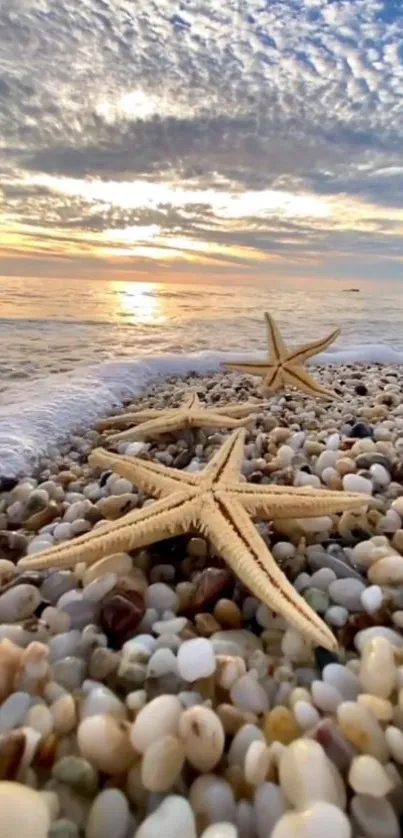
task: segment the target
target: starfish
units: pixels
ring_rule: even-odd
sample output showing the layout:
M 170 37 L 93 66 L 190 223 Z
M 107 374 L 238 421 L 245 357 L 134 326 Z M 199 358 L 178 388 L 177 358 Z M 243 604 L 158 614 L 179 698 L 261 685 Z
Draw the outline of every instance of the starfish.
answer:
M 192 393 L 182 404 L 179 408 L 168 408 L 164 410 L 151 409 L 125 413 L 102 421 L 97 426 L 98 430 L 135 426 L 121 432 L 108 436 L 107 442 L 112 444 L 125 441 L 131 441 L 148 438 L 175 431 L 182 428 L 203 427 L 236 428 L 245 425 L 250 422 L 252 413 L 256 413 L 266 406 L 262 403 L 246 402 L 242 404 L 226 405 L 218 407 L 207 408 L 202 405 L 196 393 Z
M 202 471 L 191 473 L 95 448 L 89 459 L 90 465 L 110 469 L 129 479 L 146 493 L 159 498 L 153 503 L 82 535 L 70 542 L 56 545 L 36 555 L 20 559 L 19 566 L 33 569 L 74 567 L 79 562 L 90 564 L 105 556 L 122 551 L 132 551 L 165 539 L 196 531 L 202 532 L 239 578 L 258 598 L 321 646 L 331 649 L 337 648 L 336 640 L 328 627 L 297 592 L 277 565 L 251 518 L 286 519 L 294 517 L 315 517 L 365 506 L 369 500 L 361 494 L 273 485 L 248 484 L 240 474 L 244 453 L 245 429 L 238 429 L 228 437 Z
M 289 386 L 295 387 L 304 391 L 311 396 L 333 399 L 338 398 L 334 392 L 323 387 L 312 378 L 303 366 L 304 362 L 309 358 L 326 349 L 340 334 L 340 330 L 336 329 L 326 338 L 304 345 L 293 350 L 287 349 L 277 326 L 269 313 L 265 313 L 269 348 L 269 356 L 267 361 L 257 362 L 225 362 L 223 365 L 225 369 L 238 371 L 252 375 L 263 377 L 263 386 L 264 390 L 273 392 L 282 388 Z

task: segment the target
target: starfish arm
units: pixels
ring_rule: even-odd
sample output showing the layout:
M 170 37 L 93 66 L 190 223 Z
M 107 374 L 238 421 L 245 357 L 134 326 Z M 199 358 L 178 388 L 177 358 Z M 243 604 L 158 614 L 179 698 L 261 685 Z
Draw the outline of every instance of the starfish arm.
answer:
M 89 464 L 93 467 L 109 468 L 118 474 L 130 480 L 135 485 L 146 493 L 156 497 L 163 497 L 180 489 L 190 492 L 197 484 L 197 475 L 161 465 L 153 462 L 132 457 L 117 454 L 98 448 L 93 451 L 89 458 Z
M 316 517 L 337 514 L 347 511 L 366 507 L 370 499 L 363 494 L 306 487 L 294 487 L 271 485 L 248 484 L 239 482 L 223 481 L 219 487 L 229 496 L 234 497 L 251 516 L 270 519 Z
M 55 545 L 39 554 L 23 557 L 19 562 L 20 567 L 34 569 L 73 567 L 79 562 L 85 562 L 88 566 L 101 558 L 122 551 L 127 552 L 183 533 L 188 530 L 197 514 L 196 504 L 194 500 L 190 501 L 185 492 L 177 492 L 140 510 L 134 510 L 115 521 L 109 522 L 86 533 L 71 541 Z
M 190 427 L 224 428 L 225 427 L 231 429 L 239 427 L 243 427 L 251 421 L 252 417 L 239 418 L 239 419 L 227 416 L 223 413 L 219 414 L 213 411 L 207 410 L 201 410 L 197 411 L 193 411 L 189 421 Z
M 96 425 L 97 430 L 101 431 L 106 430 L 109 428 L 124 428 L 130 425 L 135 425 L 141 422 L 144 422 L 159 417 L 161 412 L 157 410 L 152 409 L 148 410 L 133 412 L 129 412 L 104 419 L 99 421 Z
M 195 410 L 199 408 L 200 406 L 200 401 L 198 396 L 196 392 L 194 391 L 186 398 L 183 404 L 183 408 L 186 410 Z
M 286 360 L 289 363 L 303 364 L 307 359 L 316 355 L 323 351 L 339 337 L 340 333 L 340 329 L 338 328 L 333 331 L 330 335 L 325 338 L 302 346 L 289 353 Z
M 113 444 L 124 441 L 132 441 L 149 438 L 169 433 L 181 428 L 189 426 L 191 420 L 190 415 L 186 414 L 181 408 L 174 412 L 159 412 L 158 417 L 116 434 L 109 436 L 107 442 Z
M 338 398 L 337 394 L 330 390 L 321 386 L 318 382 L 315 381 L 302 366 L 294 364 L 287 365 L 284 368 L 284 382 L 305 392 L 311 396 L 325 398 L 333 400 Z
M 254 376 L 265 377 L 270 366 L 267 362 L 244 362 L 241 361 L 237 362 L 224 362 L 220 365 L 228 371 L 235 371 Z
M 223 415 L 230 417 L 238 418 L 259 412 L 267 409 L 267 404 L 264 402 L 247 402 L 237 405 L 232 405 L 214 406 L 214 411 L 216 414 Z
M 274 363 L 281 363 L 286 359 L 288 352 L 279 330 L 275 322 L 270 314 L 266 311 L 265 316 L 267 332 L 267 337 L 269 349 L 269 353 L 270 361 Z
M 215 549 L 225 559 L 239 579 L 263 602 L 273 610 L 283 616 L 302 633 L 316 643 L 329 649 L 337 649 L 337 643 L 331 631 L 298 593 L 279 568 L 243 507 L 231 498 L 226 498 L 225 493 L 221 493 L 215 504 L 205 505 L 201 514 L 205 532 Z
M 245 429 L 241 428 L 236 430 L 228 437 L 208 463 L 207 465 L 197 478 L 199 483 L 222 481 L 226 482 L 237 478 L 244 456 Z

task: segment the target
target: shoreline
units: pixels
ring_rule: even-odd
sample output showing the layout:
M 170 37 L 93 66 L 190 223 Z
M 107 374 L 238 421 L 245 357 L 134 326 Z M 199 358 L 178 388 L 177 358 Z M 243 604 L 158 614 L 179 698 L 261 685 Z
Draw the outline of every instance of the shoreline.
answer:
M 70 570 L 22 571 L 14 565 L 23 554 L 36 555 L 49 544 L 65 542 L 150 501 L 148 497 L 114 473 L 90 469 L 86 458 L 102 439 L 93 426 L 40 459 L 36 478 L 21 478 L 9 492 L 0 492 L 0 653 L 13 675 L 0 699 L 0 715 L 14 714 L 0 745 L 9 752 L 21 738 L 27 755 L 28 728 L 41 734 L 29 757 L 0 762 L 0 778 L 19 782 L 22 806 L 27 785 L 44 791 L 54 828 L 37 838 L 83 838 L 93 807 L 114 806 L 114 821 L 129 838 L 152 838 L 154 817 L 176 825 L 182 817 L 192 838 L 217 821 L 236 826 L 241 838 L 264 838 L 307 805 L 336 838 L 346 838 L 350 822 L 361 836 L 376 835 L 376 821 L 398 838 L 403 796 L 403 706 L 401 665 L 403 653 L 403 367 L 359 364 L 316 367 L 314 374 L 323 385 L 337 387 L 341 401 L 325 404 L 296 393 L 279 394 L 267 400 L 268 410 L 257 414 L 247 433 L 242 473 L 247 481 L 371 493 L 373 500 L 365 514 L 330 516 L 283 523 L 257 522 L 258 530 L 295 588 L 330 627 L 340 644 L 336 655 L 316 647 L 248 592 L 200 534 L 185 536 Z M 255 380 L 237 373 L 169 377 L 112 412 L 178 405 L 190 387 L 207 403 L 260 400 Z M 200 429 L 139 447 L 138 456 L 169 466 L 196 471 L 210 459 L 229 431 Z M 292 825 L 278 837 L 298 835 Z M 16 694 L 26 696 L 18 713 Z M 132 443 L 119 444 L 120 454 Z M 61 829 L 67 818 L 69 833 Z

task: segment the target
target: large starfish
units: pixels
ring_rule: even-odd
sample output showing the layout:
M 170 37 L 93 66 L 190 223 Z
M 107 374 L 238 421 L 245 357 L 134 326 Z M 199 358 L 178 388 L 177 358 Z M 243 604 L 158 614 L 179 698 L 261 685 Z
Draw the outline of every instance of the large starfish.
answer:
M 91 563 L 114 552 L 131 551 L 162 540 L 197 530 L 207 537 L 218 554 L 222 556 L 235 573 L 255 595 L 318 644 L 330 649 L 336 647 L 336 640 L 327 626 L 301 597 L 279 568 L 250 517 L 261 517 L 272 519 L 320 516 L 365 506 L 368 500 L 363 495 L 344 492 L 246 483 L 239 473 L 244 455 L 245 429 L 239 429 L 231 434 L 201 472 L 195 474 L 98 449 L 90 457 L 90 465 L 109 468 L 132 481 L 146 493 L 160 498 L 153 503 L 82 535 L 70 542 L 56 545 L 35 556 L 25 557 L 18 562 L 20 566 L 33 569 L 73 567 L 79 562 Z
M 263 387 L 265 391 L 274 391 L 291 386 L 302 390 L 312 396 L 318 396 L 330 399 L 338 398 L 334 392 L 323 387 L 312 378 L 302 365 L 306 360 L 326 349 L 340 334 L 340 330 L 336 329 L 326 338 L 304 345 L 293 350 L 287 349 L 279 330 L 270 314 L 265 312 L 269 349 L 269 356 L 267 361 L 257 362 L 225 362 L 223 365 L 225 369 L 238 371 L 252 375 L 263 377 Z
M 118 428 L 130 426 L 127 430 L 108 436 L 107 442 L 112 444 L 124 441 L 131 441 L 153 437 L 185 428 L 202 427 L 236 428 L 247 424 L 251 419 L 251 414 L 258 412 L 266 406 L 261 403 L 246 402 L 242 404 L 225 405 L 218 407 L 206 407 L 202 405 L 196 393 L 192 393 L 178 408 L 156 409 L 149 409 L 126 413 L 103 420 L 97 424 L 97 429 L 102 431 L 111 428 Z

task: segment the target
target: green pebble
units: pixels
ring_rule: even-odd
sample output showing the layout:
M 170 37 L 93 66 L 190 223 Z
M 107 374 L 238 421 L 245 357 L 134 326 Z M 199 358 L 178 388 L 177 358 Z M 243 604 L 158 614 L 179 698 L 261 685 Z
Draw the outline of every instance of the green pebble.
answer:
M 324 591 L 317 588 L 314 587 L 306 589 L 303 593 L 303 597 L 313 610 L 317 613 L 325 613 L 325 612 L 329 606 L 329 598 L 328 594 Z
M 78 828 L 74 822 L 70 820 L 62 818 L 55 821 L 51 824 L 48 834 L 48 838 L 79 838 L 79 833 Z
M 70 756 L 66 756 L 57 761 L 52 768 L 52 775 L 59 781 L 71 787 L 82 795 L 91 796 L 98 790 L 98 773 L 90 763 L 82 757 Z

